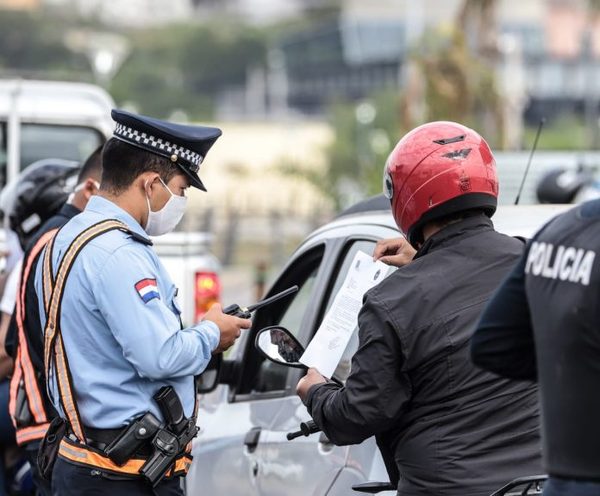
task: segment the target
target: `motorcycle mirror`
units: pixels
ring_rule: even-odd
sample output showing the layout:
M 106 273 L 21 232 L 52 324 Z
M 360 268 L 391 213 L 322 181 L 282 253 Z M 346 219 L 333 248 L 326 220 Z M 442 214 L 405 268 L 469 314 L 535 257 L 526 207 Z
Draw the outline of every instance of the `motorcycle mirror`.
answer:
M 308 368 L 298 361 L 304 352 L 304 348 L 292 334 L 286 328 L 279 326 L 272 326 L 263 329 L 258 332 L 255 339 L 255 348 L 266 358 L 273 362 L 290 367 L 301 368 Z

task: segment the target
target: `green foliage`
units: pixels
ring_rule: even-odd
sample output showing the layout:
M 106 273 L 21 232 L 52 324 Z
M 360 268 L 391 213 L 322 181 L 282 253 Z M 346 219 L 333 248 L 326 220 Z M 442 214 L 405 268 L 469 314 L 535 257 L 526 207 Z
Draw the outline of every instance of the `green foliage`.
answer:
M 265 64 L 269 31 L 249 27 L 240 22 L 226 22 L 218 24 L 175 24 L 162 27 L 127 31 L 120 33 L 128 38 L 132 51 L 111 83 L 109 89 L 118 104 L 131 103 L 141 112 L 160 117 L 167 117 L 176 109 L 184 110 L 192 119 L 212 119 L 213 103 L 218 92 L 229 86 L 241 86 L 244 82 L 249 68 Z M 94 25 L 94 21 L 85 22 L 65 12 L 25 12 L 8 10 L 0 12 L 0 68 L 21 75 L 53 78 L 59 71 L 62 77 L 74 80 L 89 80 L 93 78 L 90 63 L 84 54 L 74 53 L 65 45 L 65 34 L 71 29 L 82 30 L 86 25 L 96 31 L 107 31 L 107 26 Z
M 293 163 L 285 163 L 280 166 L 280 172 L 301 177 L 309 182 L 332 201 L 336 210 L 341 210 L 358 199 L 381 193 L 383 168 L 389 154 L 401 136 L 399 110 L 399 96 L 396 91 L 390 90 L 375 94 L 368 101 L 358 105 L 338 102 L 329 109 L 329 119 L 335 134 L 334 140 L 325 148 L 326 166 L 320 170 L 302 168 Z M 374 111 L 372 121 L 360 122 L 360 105 L 370 105 Z
M 427 104 L 426 121 L 447 120 L 455 121 L 483 131 L 488 142 L 494 147 L 499 147 L 502 142 L 502 126 L 501 99 L 498 94 L 493 68 L 483 59 L 474 55 L 468 47 L 463 33 L 455 28 L 447 32 L 432 29 L 426 33 L 412 56 L 420 68 L 425 80 L 425 100 Z M 491 120 L 495 126 L 485 128 L 484 123 Z
M 586 135 L 586 127 L 583 119 L 572 116 L 565 116 L 548 123 L 544 127 L 539 140 L 538 149 L 545 150 L 558 150 L 562 151 L 571 150 L 584 150 L 587 148 Z M 524 150 L 530 150 L 533 144 L 537 130 L 537 126 L 525 128 L 524 139 Z
M 40 14 L 19 11 L 5 10 L 0 10 L 0 67 L 13 70 L 24 71 L 64 70 L 89 71 L 89 65 L 84 57 L 73 53 L 64 45 L 63 38 L 64 30 L 46 19 Z
M 245 82 L 247 68 L 263 63 L 266 55 L 266 42 L 261 32 L 239 24 L 218 25 L 177 25 L 145 30 L 132 34 L 130 41 L 133 45 L 133 51 L 111 84 L 111 91 L 117 102 L 133 102 L 140 111 L 160 117 L 166 117 L 175 108 L 184 109 L 192 118 L 204 119 L 212 117 L 212 102 L 218 91 L 227 86 L 239 85 Z

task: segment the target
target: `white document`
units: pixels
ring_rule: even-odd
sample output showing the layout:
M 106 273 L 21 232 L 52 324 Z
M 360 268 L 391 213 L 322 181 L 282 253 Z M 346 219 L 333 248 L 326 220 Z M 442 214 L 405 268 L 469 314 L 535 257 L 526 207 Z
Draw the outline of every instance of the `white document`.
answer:
M 299 361 L 305 365 L 316 368 L 322 375 L 329 378 L 333 375 L 357 325 L 357 318 L 362 305 L 363 295 L 370 289 L 384 279 L 390 267 L 379 261 L 374 262 L 372 256 L 360 251 L 354 257 L 342 286 L 336 296 L 314 337 L 307 347 Z

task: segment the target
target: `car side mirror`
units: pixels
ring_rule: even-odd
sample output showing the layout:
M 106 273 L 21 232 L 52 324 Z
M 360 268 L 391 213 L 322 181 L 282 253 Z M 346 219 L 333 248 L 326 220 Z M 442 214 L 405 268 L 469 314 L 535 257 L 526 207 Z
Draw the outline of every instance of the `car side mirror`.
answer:
M 199 394 L 206 394 L 215 390 L 219 384 L 220 373 L 222 368 L 223 356 L 222 352 L 217 354 L 213 355 L 204 372 L 196 377 L 196 392 Z
M 298 341 L 286 328 L 279 326 L 273 326 L 262 329 L 258 332 L 255 339 L 255 347 L 264 357 L 273 362 L 290 367 L 301 368 L 306 369 L 307 367 L 299 361 L 304 352 L 304 348 Z

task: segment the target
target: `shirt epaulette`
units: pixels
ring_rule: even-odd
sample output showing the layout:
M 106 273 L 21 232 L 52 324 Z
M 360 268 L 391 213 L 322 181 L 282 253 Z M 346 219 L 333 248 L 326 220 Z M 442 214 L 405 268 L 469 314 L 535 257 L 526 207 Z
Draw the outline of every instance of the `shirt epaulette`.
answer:
M 152 240 L 136 232 L 131 230 L 129 230 L 125 231 L 129 234 L 132 239 L 143 244 L 148 246 L 152 246 L 153 244 Z

